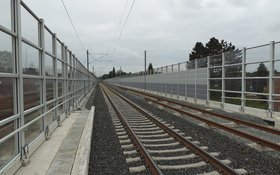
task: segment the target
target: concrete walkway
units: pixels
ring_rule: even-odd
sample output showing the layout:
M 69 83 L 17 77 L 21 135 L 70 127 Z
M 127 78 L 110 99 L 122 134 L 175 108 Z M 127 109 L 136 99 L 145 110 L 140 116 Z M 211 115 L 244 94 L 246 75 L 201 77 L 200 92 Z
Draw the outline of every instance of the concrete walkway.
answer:
M 39 147 L 37 151 L 30 157 L 31 163 L 26 167 L 21 167 L 15 175 L 56 175 L 83 174 L 87 174 L 88 168 L 88 164 L 90 152 L 90 148 L 92 128 L 94 115 L 94 106 L 90 111 L 86 110 L 78 111 L 73 112 L 68 118 L 66 118 L 61 127 L 59 127 L 52 133 L 51 138 Z

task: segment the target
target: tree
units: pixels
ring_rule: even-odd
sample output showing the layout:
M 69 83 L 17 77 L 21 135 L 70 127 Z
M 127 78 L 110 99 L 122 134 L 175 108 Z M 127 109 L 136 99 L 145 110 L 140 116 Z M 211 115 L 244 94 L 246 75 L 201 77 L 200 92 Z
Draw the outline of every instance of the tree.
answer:
M 210 39 L 208 43 L 206 43 L 206 45 L 207 55 L 212 56 L 210 55 L 215 55 L 223 53 L 222 52 L 222 45 L 219 41 L 219 40 L 214 37 L 213 37 L 211 38 Z
M 152 63 L 149 63 L 148 68 L 148 74 L 153 74 L 154 72 L 153 73 L 153 68 Z
M 5 51 L 0 51 L 0 72 L 3 72 L 8 73 L 12 72 L 12 64 L 13 66 L 12 60 L 13 62 L 12 54 L 11 52 L 4 50 Z
M 198 58 L 201 58 L 207 56 L 207 50 L 205 46 L 204 47 L 203 43 L 199 42 L 196 42 L 195 47 L 193 47 L 193 51 L 189 54 L 189 59 L 190 61 L 194 60 Z
M 200 42 L 196 42 L 195 46 L 189 55 L 189 59 L 190 61 L 208 56 L 217 55 L 222 53 L 223 52 L 230 52 L 238 50 L 235 47 L 232 43 L 229 43 L 223 39 L 220 41 L 214 37 L 212 37 L 205 45 L 205 46 Z
M 266 64 L 260 63 L 258 68 L 257 69 L 256 76 L 261 77 L 265 77 L 269 75 L 269 72 L 266 66 L 264 65 Z
M 115 68 L 113 66 L 113 70 L 109 72 L 109 78 L 112 78 L 116 76 Z

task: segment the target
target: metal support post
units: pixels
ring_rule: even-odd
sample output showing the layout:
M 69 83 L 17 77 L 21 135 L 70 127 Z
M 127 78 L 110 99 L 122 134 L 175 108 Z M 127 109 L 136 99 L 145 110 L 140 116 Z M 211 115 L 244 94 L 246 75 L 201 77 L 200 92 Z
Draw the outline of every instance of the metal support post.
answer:
M 21 0 L 17 0 L 12 3 L 15 14 L 15 31 L 17 35 L 16 39 L 15 37 L 16 46 L 15 50 L 17 54 L 16 53 L 17 66 L 18 80 L 17 78 L 18 96 L 18 111 L 20 116 L 19 119 L 19 127 L 23 127 L 25 123 L 24 118 L 24 103 L 23 96 L 24 98 L 23 83 L 23 79 L 22 60 L 22 49 L 21 22 Z M 22 162 L 22 166 L 27 166 L 30 162 L 30 160 L 28 156 L 28 151 L 23 148 L 27 148 L 25 140 L 25 132 L 26 131 L 22 130 L 19 133 L 19 142 L 21 157 Z
M 275 43 L 276 42 L 272 41 L 270 43 L 270 68 L 271 66 L 269 73 L 269 104 L 268 108 L 269 112 L 269 117 L 273 118 L 273 112 L 274 108 L 273 103 L 274 84 L 273 82 L 274 70 L 275 70 L 274 67 L 275 48 Z
M 179 91 L 180 93 L 179 89 L 180 77 L 180 63 L 178 63 L 178 67 L 177 76 L 178 74 L 177 79 L 177 99 L 179 99 Z
M 46 81 L 45 64 L 45 46 L 44 34 L 45 36 L 44 29 L 44 21 L 45 20 L 41 19 L 40 24 L 40 29 L 39 42 L 42 49 L 40 52 L 41 52 L 41 65 L 41 73 L 43 78 L 42 87 L 41 89 L 43 90 L 42 97 L 42 102 L 44 105 L 42 112 L 45 113 L 47 110 L 46 101 Z M 42 121 L 43 125 L 42 126 L 45 133 L 48 129 L 47 130 L 46 117 L 45 115 L 42 119 L 43 123 Z M 47 136 L 46 139 L 48 139 Z
M 195 97 L 194 102 L 197 103 L 197 67 L 198 67 L 197 63 L 197 59 L 195 59 Z
M 246 50 L 245 46 L 242 50 L 242 81 L 241 86 L 242 84 L 241 91 L 241 104 L 240 111 L 243 112 L 245 111 L 245 107 L 246 103 L 245 98 L 245 94 L 246 86 L 245 77 L 246 73 L 245 75 L 246 69 L 245 65 L 246 61 Z
M 171 89 L 170 94 L 172 99 L 173 89 L 173 77 L 172 79 L 173 73 L 173 63 L 171 66 L 171 75 L 170 73 L 171 77 L 170 75 L 171 85 Z
M 207 56 L 207 98 L 206 105 L 209 105 L 210 99 L 210 78 L 209 80 L 210 76 L 210 56 Z
M 146 92 L 146 49 L 144 52 L 144 89 Z
M 187 95 L 187 82 L 188 84 L 187 79 L 187 75 L 188 67 L 187 66 L 188 62 L 186 60 L 185 67 L 186 70 L 185 75 L 185 100 L 187 101 L 188 100 Z
M 89 52 L 88 49 L 86 55 L 87 53 L 87 69 L 89 72 Z
M 165 96 L 167 96 L 167 89 L 168 77 L 167 73 L 168 71 L 168 67 L 166 65 L 165 78 Z
M 222 97 L 221 102 L 222 100 L 221 106 L 220 104 L 221 109 L 224 109 L 225 99 L 225 72 L 224 68 L 225 64 L 225 53 L 222 53 L 222 95 L 221 99 Z

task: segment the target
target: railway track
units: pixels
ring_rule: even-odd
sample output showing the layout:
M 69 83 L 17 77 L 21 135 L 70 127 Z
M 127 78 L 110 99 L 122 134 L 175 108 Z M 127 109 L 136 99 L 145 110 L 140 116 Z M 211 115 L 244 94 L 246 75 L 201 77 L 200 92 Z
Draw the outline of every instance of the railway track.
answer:
M 247 171 L 243 169 L 234 169 L 229 166 L 231 160 L 218 160 L 219 152 L 208 152 L 208 147 L 201 145 L 196 141 L 182 133 L 172 125 L 167 123 L 134 103 L 125 97 L 119 94 L 111 88 L 101 85 L 103 92 L 110 104 L 116 114 L 113 118 L 113 123 L 124 152 L 127 158 L 126 160 L 129 165 L 129 169 L 131 173 L 156 174 L 212 174 L 243 174 Z
M 143 97 L 147 100 L 157 105 L 184 115 L 193 119 L 200 122 L 205 123 L 209 126 L 217 128 L 235 135 L 248 140 L 263 147 L 269 148 L 276 151 L 280 151 L 280 145 L 277 143 L 269 140 L 263 137 L 257 136 L 248 133 L 239 129 L 232 124 L 260 131 L 266 135 L 269 134 L 279 138 L 280 134 L 280 130 L 257 124 L 247 121 L 228 116 L 211 111 L 195 107 L 183 102 L 175 101 L 170 99 L 164 98 L 151 94 L 143 92 L 129 88 L 121 87 L 123 86 L 118 86 L 119 88 L 130 91 L 138 95 Z M 230 121 L 232 123 L 226 123 Z

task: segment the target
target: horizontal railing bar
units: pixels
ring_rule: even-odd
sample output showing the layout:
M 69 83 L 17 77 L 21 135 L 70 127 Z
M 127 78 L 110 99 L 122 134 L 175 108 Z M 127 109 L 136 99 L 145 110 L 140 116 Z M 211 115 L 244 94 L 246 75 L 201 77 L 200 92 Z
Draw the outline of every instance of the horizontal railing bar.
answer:
M 40 50 L 38 51 L 42 51 L 42 48 L 39 46 L 33 43 L 27 39 L 23 37 L 22 38 L 22 42 L 23 42 L 28 45 L 34 48 L 35 49 Z
M 11 36 L 16 37 L 17 37 L 16 33 L 5 27 L 0 24 L 0 31 L 1 31 Z
M 12 137 L 16 134 L 29 126 L 34 123 L 38 120 L 40 119 L 49 113 L 56 108 L 65 103 L 71 99 L 75 97 L 73 97 L 69 99 L 64 101 L 62 104 L 57 105 L 46 112 L 40 115 L 26 124 L 20 127 L 7 135 L 1 139 L 0 140 L 0 144 L 1 144 L 7 140 Z
M 40 104 L 36 106 L 31 108 L 24 111 L 23 114 L 24 116 L 37 110 L 45 106 L 43 105 L 45 104 Z M 24 103 L 24 105 L 25 105 L 25 104 Z
M 262 45 L 250 47 L 247 47 L 246 50 L 249 50 L 262 47 L 269 46 L 271 44 L 264 44 Z
M 39 22 L 42 20 L 28 7 L 22 0 L 21 0 L 21 4 L 33 17 Z
M 0 121 L 0 127 L 4 125 L 17 119 L 18 117 L 19 119 L 19 114 L 15 114 L 17 115 L 14 115 Z
M 4 73 L 0 72 L 0 77 L 3 78 L 16 78 L 20 75 L 17 74 L 11 73 Z

